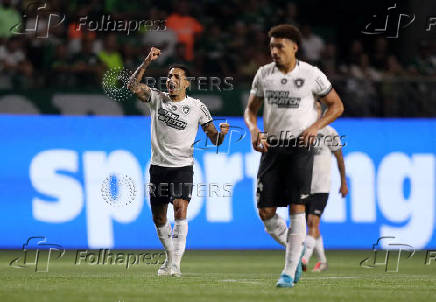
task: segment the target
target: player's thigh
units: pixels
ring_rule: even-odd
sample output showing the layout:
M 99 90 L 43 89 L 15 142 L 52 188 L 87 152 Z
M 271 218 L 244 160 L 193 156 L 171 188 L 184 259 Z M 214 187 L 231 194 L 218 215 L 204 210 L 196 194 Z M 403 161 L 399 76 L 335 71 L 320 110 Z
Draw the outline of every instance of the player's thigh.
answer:
M 170 201 L 169 188 L 168 168 L 155 165 L 151 165 L 149 170 L 150 176 L 149 192 L 150 198 L 150 202 L 152 206 L 155 205 L 157 206 L 163 204 L 167 205 Z
M 169 187 L 170 195 L 170 200 L 173 204 L 177 200 L 182 200 L 177 202 L 178 205 L 184 205 L 186 200 L 186 208 L 187 204 L 191 200 L 193 187 L 193 166 L 185 166 L 183 167 L 172 168 L 168 176 Z
M 312 180 L 313 162 L 313 151 L 309 149 L 303 148 L 295 148 L 293 152 L 288 155 L 289 160 L 287 162 L 287 172 L 286 179 L 289 179 L 291 183 L 289 183 L 288 190 L 288 194 L 291 199 L 291 211 L 298 211 L 303 208 L 310 194 L 311 184 Z
M 286 188 L 282 174 L 283 165 L 282 158 L 277 152 L 271 150 L 262 154 L 261 160 L 257 176 L 257 208 L 273 208 L 287 206 L 288 202 L 283 198 L 284 194 L 283 193 Z

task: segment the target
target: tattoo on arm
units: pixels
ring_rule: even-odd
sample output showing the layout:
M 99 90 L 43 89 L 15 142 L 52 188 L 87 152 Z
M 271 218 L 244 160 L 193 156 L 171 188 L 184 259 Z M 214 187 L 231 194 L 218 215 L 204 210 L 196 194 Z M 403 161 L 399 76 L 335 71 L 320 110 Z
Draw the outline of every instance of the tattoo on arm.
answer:
M 150 95 L 151 91 L 151 90 L 147 85 L 140 83 L 147 67 L 149 66 L 150 62 L 150 60 L 145 60 L 136 70 L 132 75 L 129 80 L 127 86 L 127 88 L 137 95 L 140 100 L 147 102 Z

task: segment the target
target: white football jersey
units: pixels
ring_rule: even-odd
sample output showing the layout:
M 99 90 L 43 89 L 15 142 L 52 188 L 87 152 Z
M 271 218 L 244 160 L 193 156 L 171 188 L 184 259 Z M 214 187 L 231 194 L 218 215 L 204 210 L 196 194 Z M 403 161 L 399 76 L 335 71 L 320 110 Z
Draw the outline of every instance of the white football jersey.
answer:
M 176 102 L 172 101 L 168 94 L 152 88 L 150 97 L 148 101 L 151 113 L 151 145 L 152 151 L 151 164 L 167 167 L 179 167 L 193 165 L 193 145 L 198 129 L 199 124 L 203 125 L 208 123 L 213 120 L 208 109 L 201 101 L 187 96 L 184 100 Z
M 314 157 L 312 178 L 311 189 L 311 193 L 329 193 L 331 185 L 331 171 L 332 153 L 342 148 L 342 144 L 340 138 L 338 134 L 334 128 L 330 126 L 327 126 L 318 132 L 318 138 L 316 143 L 314 147 Z
M 318 116 L 315 106 L 316 98 L 324 96 L 328 94 L 333 87 L 325 75 L 318 68 L 300 60 L 297 60 L 295 68 L 290 72 L 285 74 L 278 70 L 275 62 L 263 66 L 259 68 L 253 81 L 250 93 L 264 99 L 264 130 L 269 135 L 274 135 L 282 139 L 286 138 L 297 137 L 317 120 Z

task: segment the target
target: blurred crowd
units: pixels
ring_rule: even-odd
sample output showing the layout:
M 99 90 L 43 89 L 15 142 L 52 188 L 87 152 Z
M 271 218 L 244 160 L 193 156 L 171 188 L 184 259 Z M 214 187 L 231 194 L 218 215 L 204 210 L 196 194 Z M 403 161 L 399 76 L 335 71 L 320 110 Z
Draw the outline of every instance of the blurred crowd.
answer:
M 296 3 L 287 1 L 247 0 L 232 0 L 223 6 L 219 0 L 193 1 L 165 1 L 79 0 L 63 1 L 55 0 L 39 1 L 0 0 L 0 89 L 10 89 L 40 87 L 51 87 L 61 89 L 82 89 L 100 87 L 103 73 L 109 68 L 124 67 L 133 70 L 141 63 L 151 46 L 160 47 L 162 54 L 149 71 L 150 76 L 163 76 L 172 62 L 186 64 L 196 76 L 232 76 L 236 87 L 246 88 L 250 83 L 258 67 L 270 62 L 267 33 L 271 26 L 281 23 L 295 24 L 302 30 L 303 39 L 299 54 L 300 58 L 318 66 L 334 81 L 340 93 L 349 99 L 348 115 L 367 116 L 376 115 L 393 116 L 402 114 L 402 105 L 410 106 L 410 98 L 427 98 L 435 92 L 422 82 L 436 80 L 436 41 L 423 41 L 417 48 L 414 57 L 400 58 L 391 51 L 390 40 L 382 37 L 372 39 L 372 45 L 357 39 L 349 41 L 349 45 L 339 47 L 336 42 L 300 19 L 299 7 Z M 142 25 L 128 33 L 122 23 L 115 27 L 115 20 L 145 20 Z M 412 105 L 418 116 L 422 110 L 433 110 L 425 102 Z M 164 22 L 165 27 L 156 26 L 159 20 Z M 106 16 L 105 24 L 101 16 Z M 89 23 L 80 25 L 85 20 Z M 112 23 L 108 22 L 108 15 Z

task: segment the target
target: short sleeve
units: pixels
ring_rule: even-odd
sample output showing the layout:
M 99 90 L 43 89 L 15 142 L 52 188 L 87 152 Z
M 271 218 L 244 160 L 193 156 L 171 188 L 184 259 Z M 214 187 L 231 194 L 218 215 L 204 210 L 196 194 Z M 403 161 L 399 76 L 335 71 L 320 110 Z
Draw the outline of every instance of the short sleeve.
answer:
M 155 110 L 158 105 L 165 97 L 164 93 L 155 88 L 150 88 L 150 94 L 148 100 L 145 101 L 145 103 L 149 106 L 150 110 Z
M 312 90 L 313 94 L 322 97 L 326 96 L 331 90 L 332 89 L 332 85 L 325 74 L 317 67 L 314 67 L 314 81 Z
M 204 103 L 199 102 L 200 115 L 199 122 L 202 126 L 209 123 L 213 121 L 213 119 L 208 109 Z
M 264 97 L 263 84 L 262 86 L 261 75 L 261 69 L 259 68 L 253 80 L 251 88 L 250 93 L 251 94 L 256 96 L 262 98 Z

